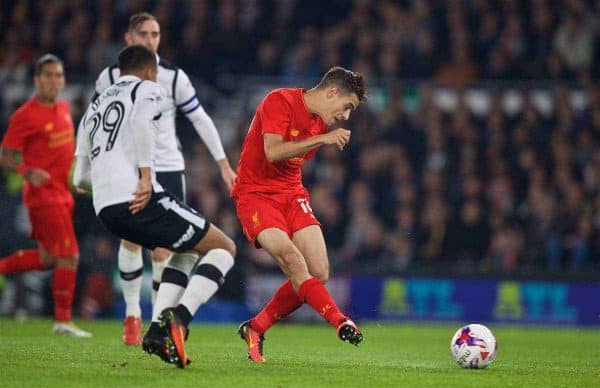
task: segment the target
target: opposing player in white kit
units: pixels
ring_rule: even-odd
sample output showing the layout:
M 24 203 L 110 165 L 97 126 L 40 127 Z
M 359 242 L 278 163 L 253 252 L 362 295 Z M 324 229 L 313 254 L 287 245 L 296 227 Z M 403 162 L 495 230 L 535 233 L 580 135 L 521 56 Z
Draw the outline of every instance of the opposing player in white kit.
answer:
M 176 134 L 175 125 L 176 108 L 180 110 L 192 123 L 220 168 L 221 176 L 229 190 L 236 176 L 231 168 L 223 149 L 219 135 L 212 121 L 199 102 L 194 88 L 185 72 L 159 58 L 157 52 L 160 41 L 160 26 L 154 16 L 145 12 L 132 15 L 125 38 L 128 45 L 139 44 L 146 47 L 155 54 L 158 64 L 157 82 L 166 92 L 165 103 L 170 108 L 164 111 L 158 121 L 156 140 L 155 164 L 158 182 L 179 199 L 185 202 L 185 193 L 184 160 Z M 126 318 L 124 322 L 123 340 L 126 345 L 140 345 L 142 320 L 141 320 L 140 297 L 143 267 L 142 253 L 139 246 L 123 239 L 119 250 L 118 261 L 122 288 L 126 305 Z M 162 275 L 162 271 L 171 253 L 166 249 L 158 248 L 152 252 L 153 276 L 153 302 Z M 103 69 L 96 82 L 96 96 L 99 95 L 119 78 L 119 68 L 115 65 Z
M 142 344 L 145 351 L 157 355 L 167 362 L 177 364 L 182 368 L 190 362 L 184 349 L 188 331 L 187 327 L 197 309 L 213 295 L 224 282 L 224 277 L 233 265 L 236 247 L 232 240 L 193 209 L 163 189 L 157 180 L 154 168 L 157 124 L 164 108 L 163 90 L 154 82 L 158 70 L 154 54 L 143 46 L 134 45 L 126 48 L 119 54 L 120 77 L 89 106 L 79 125 L 76 154 L 77 160 L 73 181 L 75 186 L 81 188 L 86 182 L 91 185 L 95 212 L 107 229 L 119 237 L 149 249 L 160 247 L 176 252 L 164 270 L 155 305 L 152 322 Z M 189 283 L 188 276 L 200 255 L 204 255 Z

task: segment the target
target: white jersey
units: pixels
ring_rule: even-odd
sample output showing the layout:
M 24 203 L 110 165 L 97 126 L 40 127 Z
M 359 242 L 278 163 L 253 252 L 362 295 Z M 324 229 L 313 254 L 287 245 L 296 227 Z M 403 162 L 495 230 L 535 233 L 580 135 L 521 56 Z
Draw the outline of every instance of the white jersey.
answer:
M 178 108 L 189 117 L 202 107 L 196 96 L 196 91 L 185 72 L 159 58 L 158 65 L 157 83 L 163 88 L 164 103 L 169 109 L 164 110 L 158 122 L 156 137 L 155 162 L 156 171 L 162 172 L 167 171 L 183 171 L 185 166 L 180 143 L 177 137 L 175 128 L 176 108 Z M 96 95 L 99 95 L 119 78 L 120 72 L 118 66 L 114 65 L 104 69 L 100 74 L 95 85 Z
M 93 203 L 97 215 L 106 206 L 132 201 L 139 179 L 139 167 L 152 167 L 154 158 L 156 123 L 161 114 L 162 90 L 158 84 L 150 81 L 143 81 L 136 76 L 126 75 L 115 80 L 115 83 L 98 96 L 90 105 L 80 122 L 77 137 L 77 145 L 75 156 L 87 158 L 91 167 L 90 180 L 92 185 Z M 163 188 L 156 181 L 154 170 L 152 168 L 152 183 L 154 192 L 162 192 Z

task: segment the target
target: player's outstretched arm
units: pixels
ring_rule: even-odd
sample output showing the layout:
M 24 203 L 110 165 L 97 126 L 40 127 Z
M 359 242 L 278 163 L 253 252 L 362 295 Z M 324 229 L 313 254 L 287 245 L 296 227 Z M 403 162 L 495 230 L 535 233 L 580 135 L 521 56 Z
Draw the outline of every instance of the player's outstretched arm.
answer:
M 219 166 L 220 170 L 221 176 L 227 187 L 230 190 L 236 177 L 235 173 L 231 167 L 225 152 L 218 132 L 212 120 L 200 105 L 197 109 L 187 114 L 188 119 L 191 121 L 196 131 Z
M 350 131 L 342 128 L 338 128 L 330 132 L 299 141 L 284 141 L 282 136 L 274 133 L 264 133 L 264 149 L 267 160 L 271 163 L 273 163 L 299 156 L 320 147 L 324 145 L 336 145 L 338 149 L 343 150 L 345 146 L 349 141 L 350 137 Z
M 196 91 L 189 78 L 183 70 L 179 69 L 178 73 L 175 99 L 177 107 L 183 112 L 193 125 L 198 134 L 207 147 L 213 158 L 219 165 L 221 176 L 228 189 L 230 190 L 236 177 L 235 173 L 231 167 L 225 152 L 217 129 L 213 121 L 204 109 L 196 95 Z
M 220 167 L 221 176 L 228 189 L 231 190 L 234 182 L 237 176 L 231 167 L 227 158 L 226 157 L 218 161 L 219 169 Z

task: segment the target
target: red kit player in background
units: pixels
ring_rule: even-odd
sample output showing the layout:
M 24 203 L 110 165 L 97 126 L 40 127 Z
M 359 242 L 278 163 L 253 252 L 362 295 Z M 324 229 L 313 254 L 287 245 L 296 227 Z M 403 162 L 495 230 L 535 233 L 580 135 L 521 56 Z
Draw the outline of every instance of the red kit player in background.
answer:
M 231 193 L 236 205 L 236 209 L 246 237 L 258 247 L 264 248 L 277 262 L 284 273 L 289 279 L 283 283 L 269 302 L 256 316 L 240 325 L 239 334 L 248 343 L 250 359 L 256 362 L 264 362 L 262 344 L 265 332 L 280 319 L 288 315 L 305 303 L 309 305 L 336 329 L 340 339 L 358 346 L 363 337 L 356 325 L 340 311 L 324 285 L 329 275 L 329 264 L 326 247 L 320 224 L 311 210 L 308 192 L 302 183 L 301 171 L 303 163 L 313 157 L 320 146 L 333 145 L 342 151 L 350 140 L 350 131 L 340 128 L 329 131 L 327 128 L 347 119 L 365 97 L 365 86 L 362 75 L 339 67 L 334 67 L 327 72 L 318 85 L 309 90 L 299 89 L 277 89 L 269 93 L 259 105 L 244 143 L 238 168 L 238 175 Z
M 71 321 L 71 310 L 75 289 L 79 250 L 74 231 L 72 217 L 74 202 L 68 183 L 71 165 L 74 158 L 74 128 L 70 113 L 68 102 L 57 98 L 66 84 L 62 61 L 54 55 L 48 54 L 43 56 L 36 62 L 34 80 L 36 94 L 13 114 L 0 148 L 0 163 L 4 168 L 19 172 L 24 178 L 23 199 L 29 213 L 32 229 L 31 237 L 38 242 L 38 249 L 20 250 L 0 260 L 0 274 L 12 274 L 35 270 L 54 269 L 52 284 L 55 322 L 53 333 L 81 337 L 90 337 L 91 334 L 76 327 Z

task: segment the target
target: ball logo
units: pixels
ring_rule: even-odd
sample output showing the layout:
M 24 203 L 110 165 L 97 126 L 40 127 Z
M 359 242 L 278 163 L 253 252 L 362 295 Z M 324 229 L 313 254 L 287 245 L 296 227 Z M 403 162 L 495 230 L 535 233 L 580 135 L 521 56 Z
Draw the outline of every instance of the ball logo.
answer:
M 482 340 L 478 338 L 476 338 L 471 335 L 470 328 L 465 326 L 462 330 L 460 337 L 459 336 L 455 342 L 456 345 L 461 345 L 466 343 L 469 346 L 478 346 L 482 348 L 486 348 L 486 346 L 485 341 Z

